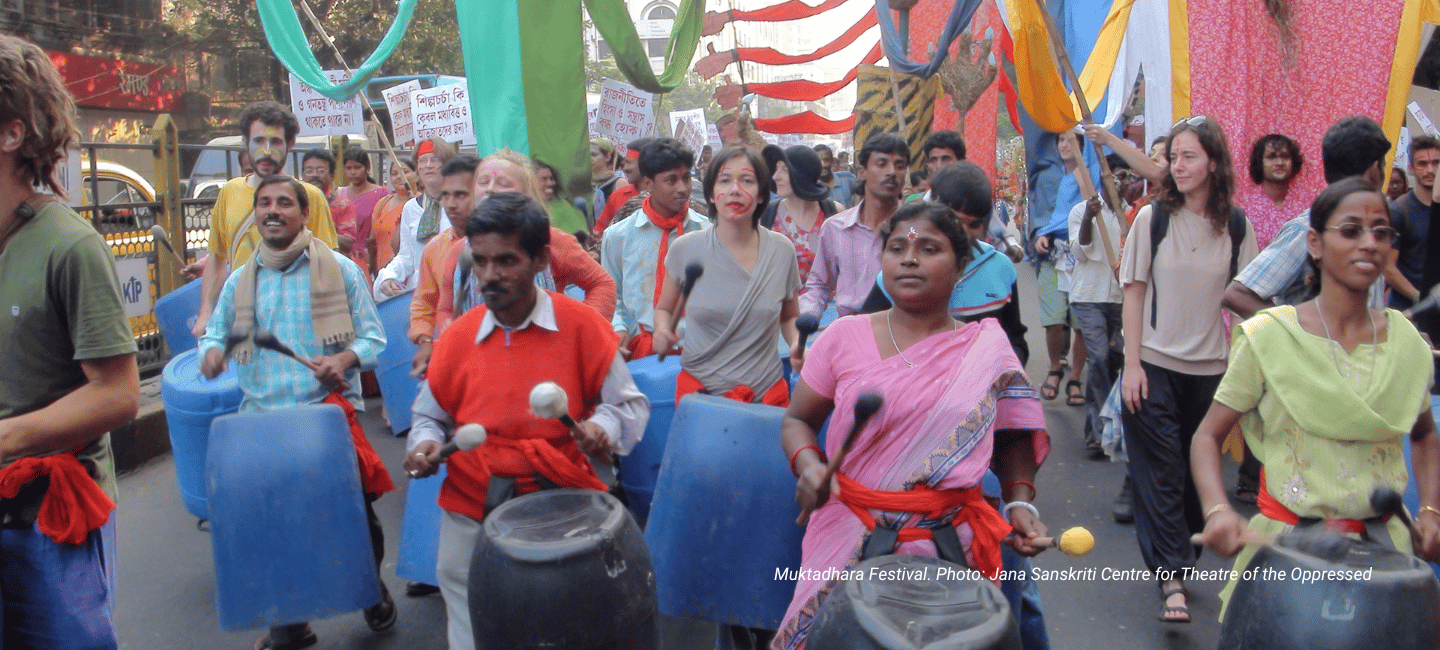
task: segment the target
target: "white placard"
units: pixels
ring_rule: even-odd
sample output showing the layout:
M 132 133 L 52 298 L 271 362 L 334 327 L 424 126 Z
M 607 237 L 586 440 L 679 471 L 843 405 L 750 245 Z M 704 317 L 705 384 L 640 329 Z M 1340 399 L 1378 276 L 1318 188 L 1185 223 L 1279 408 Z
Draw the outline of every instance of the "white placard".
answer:
M 671 111 L 670 116 L 671 133 L 678 139 L 685 143 L 689 148 L 698 153 L 706 143 L 706 126 L 704 109 L 693 109 L 685 111 Z
M 633 140 L 654 135 L 654 125 L 653 98 L 652 94 L 620 81 L 605 79 L 602 85 L 601 99 L 595 125 L 595 134 L 609 138 L 618 148 Z
M 783 148 L 787 148 L 804 144 L 801 138 L 798 134 L 785 133 L 779 135 L 778 144 Z
M 713 149 L 718 151 L 722 146 L 722 141 L 719 134 L 718 127 L 712 123 L 707 123 L 707 142 Z
M 599 103 L 587 103 L 587 126 L 588 132 L 592 138 L 597 137 L 596 128 L 596 119 L 599 109 Z
M 392 125 L 392 136 L 395 146 L 408 147 L 414 143 L 414 134 L 411 95 L 414 91 L 422 90 L 419 80 L 411 80 L 384 90 L 382 94 L 390 113 Z
M 635 21 L 635 25 L 638 37 L 641 39 L 668 39 L 671 35 L 674 23 L 673 19 L 667 19 L 663 20 L 647 20 Z
M 1440 131 L 1429 117 L 1424 111 L 1418 102 L 1412 101 L 1406 106 L 1410 113 L 1426 133 L 1433 136 L 1440 136 Z
M 471 115 L 467 84 L 457 83 L 411 92 L 412 106 L 412 116 L 417 142 L 439 136 L 446 141 L 472 145 L 477 143 Z
M 119 258 L 115 260 L 117 276 L 119 280 L 124 310 L 127 317 L 133 318 L 149 314 L 152 310 L 152 303 L 150 294 L 149 261 L 145 258 Z
M 299 136 L 356 134 L 363 133 L 362 96 L 358 94 L 344 102 L 337 102 L 319 93 L 290 74 L 290 85 L 292 109 L 300 123 Z M 343 70 L 322 71 L 329 82 L 337 85 L 349 80 L 349 73 Z
M 1408 169 L 1409 165 L 1409 148 L 1412 137 L 1410 133 L 1408 125 L 1401 127 L 1399 135 L 1394 165 L 1402 169 Z

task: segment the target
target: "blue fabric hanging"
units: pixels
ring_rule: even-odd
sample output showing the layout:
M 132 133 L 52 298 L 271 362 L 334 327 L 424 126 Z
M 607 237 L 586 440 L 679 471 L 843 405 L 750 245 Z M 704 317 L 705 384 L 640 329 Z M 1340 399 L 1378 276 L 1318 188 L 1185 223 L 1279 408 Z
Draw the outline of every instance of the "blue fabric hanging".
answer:
M 969 27 L 974 15 L 981 4 L 981 0 L 959 0 L 954 3 L 949 17 L 935 46 L 935 55 L 929 62 L 917 63 L 907 57 L 905 53 L 905 47 L 893 22 L 889 0 L 876 0 L 876 12 L 881 32 L 881 41 L 890 64 L 896 71 L 919 76 L 927 79 L 935 74 L 948 55 L 948 50 L 960 33 Z

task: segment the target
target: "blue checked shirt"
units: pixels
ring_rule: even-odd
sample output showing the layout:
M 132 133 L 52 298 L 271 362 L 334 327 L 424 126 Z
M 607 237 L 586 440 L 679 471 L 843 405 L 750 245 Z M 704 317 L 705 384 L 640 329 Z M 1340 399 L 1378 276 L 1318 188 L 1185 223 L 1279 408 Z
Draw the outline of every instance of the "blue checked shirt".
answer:
M 1307 209 L 1291 220 L 1285 223 L 1272 241 L 1234 279 L 1253 291 L 1263 300 L 1272 300 L 1278 304 L 1293 305 L 1304 301 L 1308 292 L 1307 279 L 1313 272 L 1307 265 L 1308 248 L 1307 235 L 1310 229 L 1310 210 Z M 1371 287 L 1369 294 L 1371 309 L 1384 310 L 1384 280 L 1381 276 Z
M 612 328 L 618 333 L 638 334 L 640 329 L 653 332 L 656 271 L 662 230 L 648 219 L 641 210 L 607 227 L 602 240 L 602 266 L 615 280 L 617 292 L 617 304 L 612 320 Z M 671 243 L 682 234 L 698 231 L 710 227 L 710 221 L 693 210 L 689 210 L 682 227 L 672 235 Z
M 309 257 L 304 254 L 283 273 L 261 266 L 256 283 L 256 328 L 269 330 L 301 357 L 329 356 L 345 351 L 346 345 L 318 345 L 311 317 Z M 240 411 L 267 411 L 323 402 L 329 392 L 304 365 L 277 352 L 256 347 L 251 363 L 236 364 L 239 384 L 244 393 Z M 364 409 L 360 394 L 360 371 L 375 368 L 378 353 L 386 346 L 386 336 L 364 275 L 354 262 L 339 253 L 328 251 L 341 266 L 356 337 L 347 347 L 359 357 L 360 365 L 347 370 L 346 379 L 351 388 L 344 395 L 358 411 Z M 257 261 L 253 259 L 229 276 L 199 345 L 201 358 L 212 348 L 222 349 L 234 316 L 234 295 L 237 276 Z

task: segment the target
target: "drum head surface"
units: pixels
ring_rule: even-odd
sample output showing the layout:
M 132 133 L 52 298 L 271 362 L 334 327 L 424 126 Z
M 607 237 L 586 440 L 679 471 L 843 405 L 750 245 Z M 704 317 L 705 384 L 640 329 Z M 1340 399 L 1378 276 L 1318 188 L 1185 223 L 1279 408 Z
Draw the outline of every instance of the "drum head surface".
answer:
M 495 546 L 513 559 L 530 562 L 555 561 L 593 550 L 615 538 L 627 515 L 617 500 L 605 492 L 582 489 L 557 489 L 537 492 L 511 500 L 498 507 L 485 519 L 484 530 L 487 537 Z

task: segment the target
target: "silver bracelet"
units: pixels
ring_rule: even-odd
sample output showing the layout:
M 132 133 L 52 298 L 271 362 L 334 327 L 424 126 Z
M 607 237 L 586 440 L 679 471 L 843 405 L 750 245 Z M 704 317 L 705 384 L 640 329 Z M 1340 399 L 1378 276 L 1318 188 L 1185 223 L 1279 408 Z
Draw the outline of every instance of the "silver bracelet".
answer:
M 1001 510 L 1001 514 L 1006 516 L 1009 520 L 1009 511 L 1013 508 L 1019 507 L 1029 511 L 1035 519 L 1040 520 L 1040 515 L 1037 508 L 1031 503 L 1024 501 L 1017 500 L 1006 503 Z

